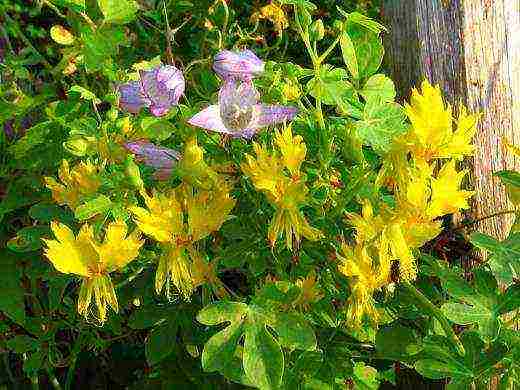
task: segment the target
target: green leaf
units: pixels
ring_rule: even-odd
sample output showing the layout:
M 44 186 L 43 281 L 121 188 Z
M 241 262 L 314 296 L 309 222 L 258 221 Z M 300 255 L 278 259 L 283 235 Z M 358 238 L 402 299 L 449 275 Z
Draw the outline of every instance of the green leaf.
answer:
M 284 357 L 280 345 L 261 323 L 257 323 L 254 318 L 248 325 L 245 335 L 243 355 L 243 364 L 245 372 L 250 379 L 255 381 L 256 385 L 263 389 L 278 389 L 282 382 L 284 367 Z
M 505 170 L 494 173 L 494 177 L 495 176 L 499 177 L 504 184 L 507 184 L 520 188 L 520 172 L 509 170 Z
M 15 237 L 8 241 L 7 246 L 10 250 L 17 252 L 29 252 L 38 250 L 42 245 L 42 238 L 51 236 L 51 232 L 49 226 L 30 226 L 21 229 L 18 231 L 16 237 Z
M 16 159 L 21 159 L 25 157 L 29 152 L 33 148 L 38 145 L 45 143 L 48 139 L 48 135 L 52 129 L 53 123 L 52 121 L 44 121 L 30 128 L 26 131 L 25 135 L 14 144 L 9 147 L 9 151 L 14 155 Z
M 138 310 L 133 313 L 130 317 L 128 321 L 128 326 L 133 329 L 145 329 L 159 324 L 163 322 L 168 318 L 169 314 L 167 310 L 161 308 L 144 306 Z
M 98 0 L 98 4 L 104 17 L 106 22 L 118 24 L 122 24 L 127 23 L 135 19 L 135 15 L 138 10 L 138 4 L 133 0 Z
M 25 316 L 24 293 L 20 283 L 21 272 L 16 266 L 16 256 L 6 250 L 0 250 L 0 266 L 2 270 L 0 273 L 0 284 L 2 287 L 2 292 L 0 295 L 0 311 L 3 311 L 10 319 L 19 324 L 23 324 L 25 321 Z
M 349 70 L 357 68 L 357 76 L 351 72 L 354 79 L 362 79 L 367 78 L 377 72 L 382 62 L 384 53 L 384 49 L 378 34 L 375 33 L 356 23 L 351 22 L 347 22 L 346 32 L 349 36 L 355 52 L 355 57 L 354 59 L 349 42 L 345 37 L 343 42 L 347 44 L 347 58 L 346 64 Z
M 373 367 L 367 365 L 363 362 L 356 362 L 354 366 L 354 373 L 353 378 L 356 389 L 365 390 L 377 390 L 380 384 L 377 378 L 377 370 Z
M 434 359 L 422 359 L 417 361 L 414 366 L 415 370 L 425 377 L 432 379 L 441 379 L 449 377 L 457 377 L 461 376 L 466 377 L 471 377 L 471 373 L 460 366 L 448 361 L 442 361 Z
M 54 220 L 59 221 L 68 225 L 74 223 L 74 217 L 70 211 L 59 206 L 55 204 L 43 203 L 44 202 L 33 205 L 29 210 L 28 213 L 31 218 L 38 221 L 42 223 L 49 223 Z
M 207 306 L 201 310 L 197 316 L 197 320 L 206 325 L 216 325 L 226 322 L 230 325 L 212 336 L 205 345 L 202 355 L 202 364 L 205 371 L 219 371 L 228 377 L 239 378 L 241 375 L 235 364 L 235 357 L 237 353 L 237 345 L 243 334 L 244 344 L 242 355 L 242 366 L 248 381 L 263 389 L 277 389 L 281 385 L 284 369 L 284 357 L 280 343 L 291 348 L 306 349 L 313 349 L 316 345 L 316 340 L 312 329 L 301 316 L 295 313 L 278 312 L 279 303 L 269 303 L 264 290 L 261 298 L 256 298 L 254 304 L 248 305 L 241 303 L 220 301 Z M 291 284 L 281 285 L 282 291 L 291 291 Z M 279 336 L 277 338 L 271 333 L 270 328 Z M 257 304 L 266 304 L 267 309 Z M 281 298 L 277 292 L 274 297 Z
M 398 324 L 381 327 L 376 335 L 376 349 L 378 356 L 385 359 L 398 360 L 404 361 L 421 350 L 419 335 L 412 329 Z
M 38 340 L 32 337 L 25 335 L 20 335 L 12 338 L 7 341 L 7 347 L 12 351 L 19 354 L 28 352 L 36 350 L 39 346 Z
M 406 117 L 404 111 L 401 106 L 396 103 L 382 103 L 375 99 L 370 99 L 367 103 L 364 110 L 362 119 L 356 123 L 357 135 L 362 139 L 364 143 L 373 147 L 376 152 L 384 154 L 389 151 L 391 145 L 396 137 L 406 131 L 406 126 L 405 121 Z
M 175 130 L 175 126 L 167 120 L 163 118 L 149 117 L 144 117 L 140 124 L 142 129 L 142 133 L 143 137 L 151 140 L 162 141 L 170 137 Z
M 359 69 L 354 44 L 347 32 L 342 32 L 340 39 L 340 45 L 344 62 L 348 69 L 354 79 L 359 79 Z
M 346 13 L 341 7 L 337 6 L 338 11 L 351 23 L 356 23 L 360 25 L 377 34 L 381 32 L 386 32 L 388 31 L 386 27 L 374 20 L 358 12 Z
M 320 69 L 319 77 L 315 77 L 310 80 L 307 85 L 308 92 L 315 98 L 320 98 L 324 104 L 341 106 L 348 105 L 348 101 L 353 99 L 354 95 L 354 89 L 347 79 L 347 75 L 345 70 L 341 68 L 334 68 L 329 65 L 323 65 Z
M 85 66 L 88 72 L 100 71 L 110 67 L 112 63 L 112 58 L 117 52 L 118 46 L 126 42 L 125 35 L 121 27 L 102 26 L 94 31 L 90 29 L 86 29 L 83 31 L 81 36 L 84 44 L 83 51 Z
M 273 327 L 278 336 L 278 340 L 282 346 L 292 349 L 297 349 L 309 351 L 315 350 L 317 344 L 315 335 L 313 329 L 301 315 L 294 313 L 281 313 L 275 316 L 275 321 L 268 324 Z
M 97 98 L 95 94 L 87 89 L 78 85 L 74 85 L 69 89 L 69 93 L 72 92 L 80 94 L 80 98 L 85 100 L 90 101 L 97 105 L 101 103 L 101 99 Z
M 24 372 L 29 376 L 32 376 L 38 373 L 38 372 L 42 367 L 46 356 L 44 351 L 45 350 L 41 349 L 29 355 L 29 357 L 24 361 L 23 368 Z
M 488 321 L 493 318 L 493 312 L 489 310 L 489 308 L 482 306 L 473 306 L 465 304 L 459 303 L 449 302 L 442 305 L 441 309 L 445 316 L 451 321 L 458 324 L 463 325 L 468 325 Z
M 507 288 L 505 292 L 498 298 L 498 304 L 495 309 L 498 314 L 502 315 L 517 309 L 520 307 L 520 284 L 513 284 Z
M 237 348 L 237 344 L 243 332 L 243 323 L 232 323 L 231 325 L 215 335 L 205 344 L 202 356 L 202 366 L 205 371 L 210 372 L 216 371 L 225 372 L 230 369 L 229 364 L 234 360 L 235 352 Z
M 394 85 L 393 81 L 386 76 L 382 74 L 375 74 L 368 79 L 360 93 L 365 99 L 367 101 L 371 99 L 378 99 L 382 102 L 392 102 L 396 95 L 395 85 Z
M 520 232 L 514 232 L 505 240 L 501 242 L 487 235 L 478 232 L 471 235 L 470 240 L 474 245 L 491 253 L 488 263 L 493 273 L 499 282 L 507 285 L 511 284 L 514 279 L 520 277 Z
M 78 220 L 83 221 L 91 218 L 96 215 L 100 214 L 105 213 L 111 209 L 112 205 L 112 201 L 105 195 L 101 194 L 95 198 L 82 204 L 76 208 L 75 212 L 75 216 Z
M 148 364 L 152 366 L 158 363 L 170 355 L 175 350 L 177 343 L 177 336 L 178 324 L 174 321 L 168 321 L 168 322 L 153 329 L 146 339 L 145 344 L 145 353 Z

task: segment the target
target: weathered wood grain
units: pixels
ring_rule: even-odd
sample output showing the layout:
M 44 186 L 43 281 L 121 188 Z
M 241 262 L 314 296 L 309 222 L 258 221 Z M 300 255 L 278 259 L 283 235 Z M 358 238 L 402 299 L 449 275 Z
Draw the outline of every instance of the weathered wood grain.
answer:
M 406 98 L 412 86 L 417 85 L 423 77 L 441 85 L 448 102 L 456 106 L 461 99 L 472 111 L 483 112 L 478 132 L 475 138 L 476 151 L 474 159 L 467 164 L 471 167 L 471 183 L 476 192 L 473 204 L 473 218 L 480 218 L 500 210 L 505 210 L 510 207 L 504 189 L 492 173 L 504 169 L 520 169 L 520 162 L 504 152 L 500 142 L 503 136 L 520 145 L 520 0 L 384 0 L 383 18 L 390 31 L 385 40 L 389 63 L 392 75 L 398 86 L 401 97 Z M 505 216 L 486 220 L 479 224 L 478 230 L 503 239 L 511 225 L 511 217 Z

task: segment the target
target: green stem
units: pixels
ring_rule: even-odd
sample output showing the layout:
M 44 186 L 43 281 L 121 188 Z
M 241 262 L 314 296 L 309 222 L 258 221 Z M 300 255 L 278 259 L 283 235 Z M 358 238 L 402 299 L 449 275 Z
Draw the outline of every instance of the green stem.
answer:
M 48 374 L 50 382 L 50 383 L 55 390 L 62 390 L 62 389 L 61 385 L 56 377 L 50 368 L 48 368 Z
M 131 282 L 141 274 L 145 268 L 146 267 L 142 266 L 135 271 L 127 278 L 119 283 L 115 286 L 115 289 L 119 289 L 119 288 L 123 287 Z
M 429 313 L 438 320 L 446 335 L 454 345 L 460 355 L 465 355 L 465 350 L 461 342 L 453 330 L 451 325 L 439 308 L 434 305 L 427 297 L 414 286 L 408 282 L 402 282 L 401 286 L 405 288 L 409 294 L 415 298 L 417 304 L 422 307 L 422 309 Z
M 310 43 L 309 33 L 307 28 L 304 30 L 301 25 L 299 20 L 298 13 L 298 8 L 295 4 L 294 8 L 295 20 L 298 32 L 303 41 L 310 56 L 315 69 L 319 69 L 319 59 L 317 55 L 313 49 Z
M 51 65 L 41 53 L 35 48 L 27 37 L 26 37 L 18 26 L 16 22 L 6 13 L 4 15 L 5 19 L 9 24 L 16 32 L 16 33 L 25 45 L 32 50 L 34 54 L 35 54 L 39 57 L 46 68 L 51 72 L 52 72 L 52 68 L 53 69 Z
M 323 63 L 328 56 L 336 46 L 340 40 L 340 37 L 342 36 L 338 36 L 334 41 L 327 49 L 318 59 L 320 63 Z

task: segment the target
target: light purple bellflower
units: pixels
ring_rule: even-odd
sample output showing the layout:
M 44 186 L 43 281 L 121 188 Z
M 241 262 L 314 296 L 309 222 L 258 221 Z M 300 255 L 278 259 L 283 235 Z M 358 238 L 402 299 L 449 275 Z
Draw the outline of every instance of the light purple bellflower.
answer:
M 234 137 L 250 139 L 262 128 L 267 126 L 292 120 L 298 114 L 298 109 L 294 107 L 283 106 L 279 105 L 269 105 L 258 103 L 259 95 L 250 80 L 241 82 L 230 77 L 224 84 L 219 92 L 219 99 L 217 105 L 211 105 L 195 115 L 188 122 L 189 124 L 209 130 L 230 135 Z
M 124 146 L 128 151 L 135 155 L 137 161 L 141 162 L 148 166 L 153 168 L 156 170 L 155 177 L 160 180 L 167 180 L 171 175 L 172 170 L 175 165 L 181 158 L 181 153 L 169 148 L 158 146 L 145 140 L 137 140 L 125 143 Z
M 264 71 L 264 62 L 259 58 L 250 50 L 247 49 L 237 52 L 226 50 L 221 51 L 215 56 L 213 66 L 214 71 L 224 80 L 231 78 L 243 80 L 250 80 Z
M 148 107 L 154 116 L 162 116 L 166 114 L 172 106 L 177 105 L 185 89 L 185 81 L 182 72 L 174 66 L 166 65 L 160 65 L 148 71 L 140 71 L 140 79 L 120 85 L 118 89 L 120 94 L 120 107 L 123 109 L 132 113 L 137 113 L 144 107 Z

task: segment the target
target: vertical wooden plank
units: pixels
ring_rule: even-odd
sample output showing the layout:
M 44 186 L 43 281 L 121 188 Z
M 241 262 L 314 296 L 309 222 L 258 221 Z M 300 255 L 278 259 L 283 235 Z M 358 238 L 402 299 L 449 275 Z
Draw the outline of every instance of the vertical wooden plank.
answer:
M 474 140 L 476 150 L 473 162 L 474 183 L 476 194 L 474 209 L 478 218 L 488 215 L 494 212 L 510 208 L 504 189 L 499 180 L 491 175 L 498 170 L 520 168 L 519 162 L 505 152 L 501 145 L 501 138 L 505 137 L 520 144 L 520 134 L 518 130 L 518 112 L 513 108 L 519 104 L 515 98 L 520 94 L 520 85 L 518 79 L 518 72 L 514 73 L 515 61 L 518 66 L 519 49 L 518 42 L 519 36 L 513 36 L 512 32 L 518 28 L 513 25 L 518 23 L 519 0 L 465 0 L 463 4 L 463 18 L 464 56 L 467 84 L 467 104 L 472 111 L 481 111 L 482 115 L 478 132 Z M 478 229 L 503 240 L 509 230 L 512 220 L 511 215 L 482 221 Z
M 503 136 L 520 145 L 520 8 L 520 0 L 383 0 L 383 18 L 390 31 L 385 41 L 390 69 L 399 88 L 401 97 L 407 97 L 411 87 L 418 84 L 424 76 L 432 82 L 441 85 L 448 102 L 455 106 L 461 99 L 472 111 L 481 111 L 483 115 L 475 141 L 476 151 L 474 159 L 468 162 L 472 173 L 471 181 L 476 191 L 473 205 L 474 217 L 479 218 L 510 207 L 504 189 L 492 173 L 504 169 L 520 169 L 520 162 L 505 154 L 499 142 Z M 505 216 L 482 221 L 478 227 L 480 231 L 503 239 L 511 224 L 511 217 Z

